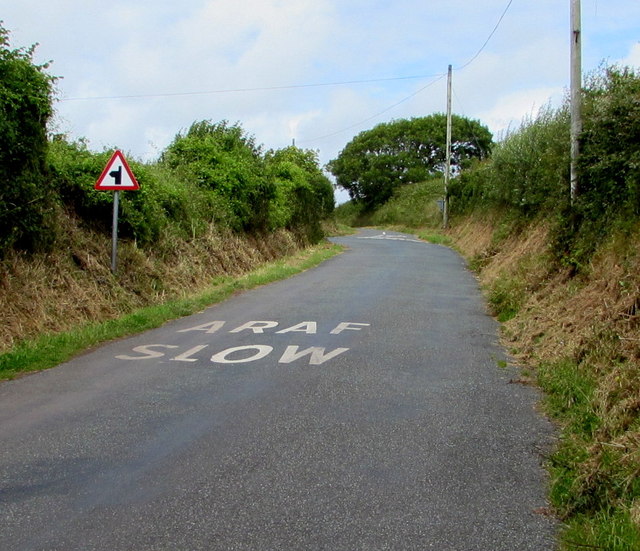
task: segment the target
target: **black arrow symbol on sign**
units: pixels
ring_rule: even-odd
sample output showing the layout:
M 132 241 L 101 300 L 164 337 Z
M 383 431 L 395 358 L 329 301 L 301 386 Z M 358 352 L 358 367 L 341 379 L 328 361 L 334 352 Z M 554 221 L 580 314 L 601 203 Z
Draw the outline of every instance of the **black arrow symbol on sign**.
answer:
M 119 166 L 117 170 L 114 170 L 109 173 L 110 178 L 111 177 L 115 179 L 115 184 L 113 184 L 118 186 L 121 185 L 122 173 L 122 166 Z

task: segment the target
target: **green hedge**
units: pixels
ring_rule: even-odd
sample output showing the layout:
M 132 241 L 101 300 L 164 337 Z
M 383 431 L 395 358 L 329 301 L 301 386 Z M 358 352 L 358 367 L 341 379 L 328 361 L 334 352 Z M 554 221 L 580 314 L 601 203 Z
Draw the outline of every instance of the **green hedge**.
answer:
M 334 211 L 333 188 L 320 169 L 316 153 L 291 147 L 266 153 L 238 123 L 199 121 L 192 124 L 187 132 L 179 133 L 157 161 L 144 163 L 126 156 L 141 187 L 138 191 L 121 193 L 120 235 L 136 240 L 140 246 L 150 246 L 166 233 L 194 239 L 212 225 L 237 231 L 260 232 L 286 228 L 302 233 L 309 242 L 317 242 L 322 236 L 320 221 Z M 47 136 L 47 124 L 53 112 L 52 101 L 54 78 L 46 73 L 47 66 L 33 64 L 33 49 L 12 49 L 9 44 L 9 33 L 0 24 L 0 180 L 0 258 L 13 249 L 31 252 L 53 247 L 57 236 L 59 216 L 71 214 L 92 230 L 111 232 L 113 194 L 94 190 L 95 183 L 113 151 L 91 152 L 83 139 L 72 141 L 63 135 Z
M 47 145 L 46 125 L 52 114 L 51 102 L 54 79 L 45 72 L 47 65 L 35 65 L 32 58 L 34 49 L 11 49 L 9 42 L 9 32 L 0 25 L 0 182 L 0 257 L 13 247 L 31 249 L 46 248 L 52 244 L 53 228 L 50 222 L 53 205 L 53 194 L 47 175 L 45 156 Z

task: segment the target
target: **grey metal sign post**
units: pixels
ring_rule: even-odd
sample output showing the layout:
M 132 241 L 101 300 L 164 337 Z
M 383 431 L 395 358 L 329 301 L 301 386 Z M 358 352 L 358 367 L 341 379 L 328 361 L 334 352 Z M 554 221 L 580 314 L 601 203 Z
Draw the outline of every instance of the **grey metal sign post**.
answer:
M 112 232 L 112 247 L 111 266 L 111 270 L 114 275 L 116 273 L 117 257 L 118 226 L 119 197 L 119 191 L 114 191 L 113 211 Z

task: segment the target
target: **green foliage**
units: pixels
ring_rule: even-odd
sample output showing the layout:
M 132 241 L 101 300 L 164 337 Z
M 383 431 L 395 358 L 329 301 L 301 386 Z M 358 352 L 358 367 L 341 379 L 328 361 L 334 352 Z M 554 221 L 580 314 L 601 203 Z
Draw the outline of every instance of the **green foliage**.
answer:
M 184 238 L 195 237 L 207 229 L 211 223 L 236 230 L 260 231 L 284 228 L 299 232 L 310 242 L 317 242 L 322 236 L 320 221 L 334 210 L 333 188 L 319 168 L 316 153 L 289 148 L 279 151 L 269 151 L 264 159 L 255 145 L 237 126 L 229 127 L 225 123 L 215 124 L 195 123 L 187 137 L 178 137 L 157 163 L 141 163 L 130 159 L 129 163 L 140 185 L 139 191 L 121 193 L 120 236 L 136 239 L 141 246 L 151 245 L 165 231 Z M 95 190 L 94 185 L 112 153 L 108 151 L 97 153 L 90 152 L 83 141 L 69 142 L 62 136 L 54 136 L 48 154 L 49 172 L 62 204 L 88 226 L 107 233 L 111 229 L 113 194 Z
M 4 182 L 0 190 L 0 257 L 11 247 L 29 250 L 44 247 L 51 243 L 53 235 L 50 223 L 55 199 L 47 179 L 45 155 L 47 146 L 46 125 L 52 113 L 52 88 L 55 79 L 44 72 L 48 65 L 35 65 L 32 58 L 35 47 L 28 49 L 10 49 L 8 31 L 0 25 L 0 181 Z
M 546 394 L 545 403 L 548 411 L 556 418 L 562 421 L 570 430 L 579 434 L 581 438 L 589 438 L 597 427 L 598 423 L 598 418 L 591 403 L 596 384 L 591 371 L 571 360 L 566 359 L 550 364 L 543 364 L 538 371 L 538 382 Z
M 479 206 L 501 206 L 517 210 L 521 216 L 528 217 L 540 212 L 552 210 L 567 202 L 569 179 L 569 115 L 566 106 L 556 111 L 548 107 L 541 110 L 535 119 L 525 119 L 518 130 L 510 132 L 497 144 L 489 161 L 472 165 L 471 169 L 452 181 L 450 188 L 452 212 L 460 213 Z
M 368 220 L 370 213 L 368 214 L 363 212 L 364 206 L 360 203 L 352 200 L 336 206 L 334 213 L 335 220 L 340 224 L 351 227 L 356 227 L 368 225 Z
M 608 511 L 600 512 L 592 516 L 580 515 L 568 522 L 561 536 L 565 544 L 560 548 L 567 551 L 573 551 L 577 549 L 597 549 L 611 551 L 627 551 L 640 549 L 640 532 L 633 521 L 629 512 L 623 509 L 616 509 Z
M 631 459 L 637 448 L 606 442 L 602 431 L 603 419 L 595 404 L 599 392 L 596 372 L 593 366 L 567 359 L 539 366 L 538 381 L 545 393 L 546 411 L 563 425 L 559 446 L 549 459 L 549 470 L 551 474 L 551 500 L 558 513 L 567 522 L 562 534 L 563 549 L 573 549 L 578 542 L 583 546 L 615 550 L 637 549 L 640 544 L 640 532 L 630 517 L 630 506 L 640 500 L 640 480 L 637 476 L 637 462 Z
M 525 297 L 525 291 L 521 282 L 518 278 L 512 277 L 506 274 L 502 274 L 502 276 L 495 281 L 489 292 L 489 300 L 493 313 L 500 322 L 505 322 L 514 318 L 520 309 Z
M 341 152 L 338 158 L 329 163 L 329 169 L 336 177 L 338 185 L 348 191 L 352 199 L 363 203 L 367 209 L 374 209 L 389 200 L 395 189 L 401 186 L 426 180 L 432 175 L 444 172 L 446 152 L 446 115 L 436 114 L 430 116 L 381 124 L 356 136 Z M 487 128 L 479 123 L 460 116 L 454 116 L 452 122 L 452 165 L 454 172 L 463 169 L 472 158 L 485 158 L 491 150 L 492 137 Z
M 585 93 L 584 112 L 584 128 L 581 137 L 580 178 L 580 193 L 582 205 L 593 216 L 611 215 L 623 212 L 632 216 L 640 215 L 640 129 L 640 75 L 630 70 L 612 67 L 591 78 Z
M 268 227 L 268 204 L 275 194 L 274 184 L 264 176 L 264 166 L 260 149 L 255 143 L 254 138 L 246 134 L 239 124 L 230 125 L 225 121 L 214 123 L 207 121 L 194 122 L 187 132 L 178 134 L 162 156 L 162 161 L 170 168 L 178 171 L 186 180 L 195 181 L 203 189 L 211 193 L 213 203 L 225 205 L 230 215 L 225 221 L 235 230 L 262 230 Z
M 589 79 L 584 93 L 583 128 L 579 166 L 579 194 L 574 204 L 570 205 L 569 182 L 570 151 L 569 138 L 569 112 L 567 104 L 555 110 L 548 107 L 542 110 L 535 119 L 525 119 L 517 131 L 509 132 L 494 149 L 491 159 L 474 165 L 453 180 L 450 188 L 452 213 L 464 213 L 477 208 L 510 209 L 524 220 L 539 216 L 552 217 L 556 222 L 553 228 L 556 259 L 579 270 L 588 265 L 589 259 L 599 244 L 613 231 L 631 231 L 640 216 L 640 144 L 640 76 L 629 68 L 603 68 Z
M 640 217 L 640 129 L 640 75 L 630 70 L 613 67 L 604 69 L 590 79 L 584 95 L 584 120 L 579 163 L 579 194 L 575 205 L 562 211 L 556 233 L 556 247 L 560 259 L 579 270 L 586 265 L 595 249 L 614 231 L 632 231 L 634 224 Z
M 272 229 L 283 227 L 293 230 L 303 230 L 310 242 L 317 242 L 322 236 L 320 221 L 330 215 L 334 209 L 333 188 L 329 180 L 321 171 L 316 152 L 304 150 L 291 146 L 284 149 L 266 152 L 265 162 L 268 178 L 275 184 L 275 196 L 270 205 L 269 220 Z
M 408 228 L 426 227 L 435 228 L 442 226 L 442 216 L 437 201 L 442 199 L 444 188 L 443 180 L 441 176 L 436 176 L 427 181 L 400 187 L 395 190 L 391 199 L 374 212 L 370 218 L 370 223 L 377 225 L 401 225 Z
M 178 172 L 170 169 L 163 164 L 146 164 L 129 159 L 129 163 L 140 186 L 140 190 L 120 193 L 121 211 L 119 221 L 119 236 L 135 238 L 142 247 L 156 242 L 162 232 L 169 232 L 184 238 L 195 237 L 205 231 L 210 222 L 224 220 L 228 215 L 224 204 L 208 191 L 189 181 L 182 178 Z M 62 136 L 55 136 L 50 145 L 48 155 L 50 177 L 65 208 L 69 209 L 88 227 L 107 233 L 111 231 L 113 204 L 113 193 L 95 190 L 94 185 L 111 155 L 111 151 L 96 153 L 89 151 L 83 141 L 69 142 Z
M 213 224 L 238 231 L 259 232 L 283 228 L 296 231 L 309 242 L 317 242 L 322 236 L 320 222 L 334 211 L 333 187 L 320 168 L 316 152 L 288 148 L 262 156 L 262 148 L 237 123 L 201 121 L 193 123 L 187 132 L 178 134 L 156 163 L 129 161 L 141 190 L 121 194 L 120 235 L 136 239 L 141 246 L 151 245 L 165 232 L 183 237 L 195 237 Z M 55 79 L 45 73 L 46 66 L 33 65 L 33 48 L 16 50 L 9 47 L 8 33 L 0 24 L 0 177 L 5 184 L 0 190 L 0 257 L 13 248 L 32 251 L 52 245 L 56 237 L 57 216 L 63 210 L 72 213 L 87 226 L 99 231 L 111 231 L 113 194 L 94 190 L 94 185 L 112 152 L 93 153 L 82 139 L 73 143 L 60 134 L 48 142 L 46 124 L 52 113 L 52 88 Z
M 93 190 L 95 183 L 109 159 L 110 153 L 95 154 L 89 151 L 84 141 L 68 142 L 63 135 L 55 135 L 48 148 L 47 156 L 49 167 L 49 177 L 63 204 L 74 211 L 84 221 L 96 228 L 105 230 L 110 227 L 112 214 L 112 194 Z

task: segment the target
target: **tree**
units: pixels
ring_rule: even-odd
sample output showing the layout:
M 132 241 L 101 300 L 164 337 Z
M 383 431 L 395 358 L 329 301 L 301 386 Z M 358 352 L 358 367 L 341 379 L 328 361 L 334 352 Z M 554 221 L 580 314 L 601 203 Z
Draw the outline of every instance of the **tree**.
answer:
M 32 250 L 50 241 L 53 234 L 47 226 L 47 214 L 53 205 L 53 195 L 47 177 L 46 159 L 47 143 L 47 123 L 52 114 L 52 91 L 54 78 L 44 72 L 48 65 L 35 65 L 32 58 L 36 46 L 26 49 L 11 49 L 9 43 L 9 32 L 0 25 L 0 256 L 12 247 Z
M 338 185 L 348 191 L 352 199 L 363 203 L 367 209 L 372 209 L 386 202 L 398 186 L 423 181 L 436 174 L 444 172 L 446 158 L 446 114 L 436 114 L 429 116 L 407 120 L 403 119 L 381 124 L 356 136 L 328 166 L 336 178 Z M 452 119 L 452 155 L 451 166 L 455 174 L 474 158 L 483 159 L 489 155 L 492 144 L 492 136 L 489 130 L 477 121 L 454 115 Z

